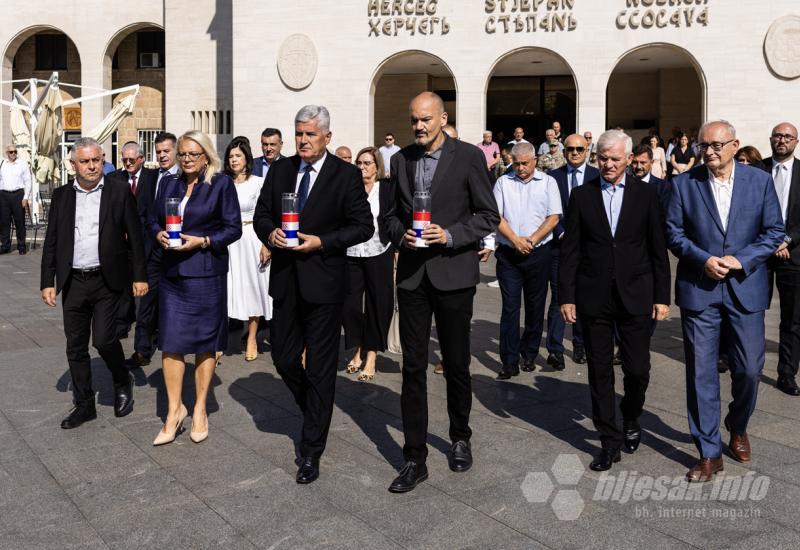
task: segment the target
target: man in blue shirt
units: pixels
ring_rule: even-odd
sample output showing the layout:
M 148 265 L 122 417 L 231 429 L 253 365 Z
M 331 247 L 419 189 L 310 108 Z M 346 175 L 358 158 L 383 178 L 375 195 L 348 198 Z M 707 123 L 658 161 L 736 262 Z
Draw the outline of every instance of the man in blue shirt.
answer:
M 533 144 L 522 142 L 512 148 L 513 173 L 501 176 L 495 184 L 494 194 L 501 217 L 497 232 L 496 267 L 502 298 L 502 309 L 500 329 L 500 351 L 502 367 L 496 378 L 504 380 L 519 374 L 519 360 L 522 355 L 523 370 L 532 372 L 543 330 L 545 302 L 550 271 L 552 234 L 562 214 L 561 197 L 555 180 L 536 169 L 536 153 Z M 525 297 L 525 329 L 520 340 L 519 327 L 522 293 Z

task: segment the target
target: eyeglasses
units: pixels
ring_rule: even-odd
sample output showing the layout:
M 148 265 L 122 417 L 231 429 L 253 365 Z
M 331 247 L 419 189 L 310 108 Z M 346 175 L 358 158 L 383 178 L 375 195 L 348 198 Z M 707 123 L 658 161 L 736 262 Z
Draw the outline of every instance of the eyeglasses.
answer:
M 124 164 L 132 164 L 136 162 L 139 157 L 135 157 L 137 158 L 122 158 L 121 161 Z
M 202 152 L 182 152 L 177 155 L 180 159 L 184 160 L 185 159 L 197 160 L 197 159 L 205 153 Z
M 385 138 L 385 141 L 388 142 L 394 141 L 394 138 L 387 138 L 389 137 Z
M 367 167 L 371 166 L 375 164 L 375 162 L 371 161 L 356 161 L 355 165 L 360 168 L 361 167 Z
M 17 151 L 15 150 L 10 150 L 12 151 L 7 151 L 8 154 L 17 154 Z
M 791 142 L 797 139 L 797 136 L 794 136 L 790 134 L 784 134 L 774 133 L 771 135 L 771 139 L 776 141 L 780 141 Z
M 697 144 L 697 148 L 701 151 L 705 151 L 710 148 L 714 151 L 717 152 L 721 151 L 724 147 L 733 142 L 737 139 L 733 139 L 725 142 L 717 142 L 707 143 L 703 142 Z
M 577 146 L 579 147 L 568 146 L 566 147 L 565 148 L 566 152 L 571 153 L 575 152 L 580 153 L 582 153 L 586 151 L 585 147 Z

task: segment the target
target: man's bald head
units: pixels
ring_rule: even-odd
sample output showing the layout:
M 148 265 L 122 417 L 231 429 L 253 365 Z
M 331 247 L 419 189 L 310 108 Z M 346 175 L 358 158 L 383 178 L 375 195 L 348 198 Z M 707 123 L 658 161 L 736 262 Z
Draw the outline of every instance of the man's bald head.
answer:
M 415 143 L 429 151 L 433 151 L 440 147 L 445 138 L 441 128 L 448 123 L 448 116 L 444 108 L 444 103 L 439 95 L 428 91 L 420 94 L 412 100 L 409 107 L 411 124 L 415 137 Z
M 566 159 L 569 164 L 574 167 L 579 167 L 585 163 L 588 150 L 588 142 L 581 134 L 572 134 L 565 139 L 564 144 L 564 151 L 566 155 Z
M 783 162 L 793 156 L 798 142 L 798 132 L 796 127 L 792 124 L 788 122 L 782 122 L 774 127 L 770 139 L 770 143 L 773 155 L 773 159 L 779 162 Z

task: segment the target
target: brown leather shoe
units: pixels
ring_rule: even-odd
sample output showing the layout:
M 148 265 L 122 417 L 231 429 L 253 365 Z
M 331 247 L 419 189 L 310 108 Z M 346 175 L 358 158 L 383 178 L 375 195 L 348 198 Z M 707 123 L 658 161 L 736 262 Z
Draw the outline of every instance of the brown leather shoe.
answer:
M 715 474 L 724 470 L 722 457 L 717 458 L 703 458 L 688 471 L 686 475 L 686 481 L 691 483 L 694 482 L 707 482 L 712 480 Z
M 739 462 L 744 463 L 749 463 L 751 460 L 751 449 L 746 431 L 745 433 L 740 434 L 736 433 L 732 433 L 729 445 L 729 450 L 732 457 Z
M 151 360 L 139 352 L 134 352 L 129 358 L 125 360 L 125 364 L 130 368 L 140 368 L 149 365 Z

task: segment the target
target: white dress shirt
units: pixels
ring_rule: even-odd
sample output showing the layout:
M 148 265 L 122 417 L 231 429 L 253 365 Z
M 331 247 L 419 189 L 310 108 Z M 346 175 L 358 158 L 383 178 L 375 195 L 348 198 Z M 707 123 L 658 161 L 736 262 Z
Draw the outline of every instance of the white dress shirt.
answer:
M 99 249 L 99 222 L 101 197 L 105 179 L 101 179 L 99 183 L 90 191 L 84 190 L 76 180 L 73 184 L 76 194 L 75 212 L 74 243 L 72 267 L 76 269 L 86 269 L 100 266 Z
M 19 159 L 12 162 L 6 158 L 0 161 L 0 190 L 5 191 L 16 191 L 24 188 L 23 200 L 30 200 L 32 187 L 31 182 L 31 174 L 28 163 L 23 159 Z
M 141 175 L 142 169 L 140 166 L 140 169 L 132 176 L 129 172 L 128 175 L 128 180 L 129 188 L 133 187 L 132 186 L 133 178 L 135 175 L 137 189 L 140 184 L 141 180 Z
M 524 238 L 528 237 L 538 230 L 548 216 L 562 214 L 561 197 L 555 179 L 536 169 L 530 180 L 524 182 L 514 172 L 500 177 L 495 184 L 493 191 L 500 215 L 505 219 L 515 234 Z M 497 243 L 509 246 L 513 246 L 505 236 L 497 231 L 496 236 Z M 552 231 L 536 245 L 540 246 L 552 240 Z
M 385 244 L 381 243 L 378 226 L 378 218 L 380 210 L 379 190 L 381 182 L 376 180 L 368 196 L 368 202 L 370 206 L 373 219 L 374 232 L 371 238 L 366 241 L 347 248 L 346 256 L 353 257 L 374 257 L 384 253 L 389 248 L 390 243 Z
M 159 168 L 159 172 L 156 183 L 155 191 L 153 197 L 157 196 L 160 182 L 167 173 L 172 175 L 176 175 L 178 170 L 177 162 L 170 168 L 166 170 Z M 138 185 L 138 179 L 137 182 Z
M 308 194 L 310 197 L 311 191 L 327 156 L 327 150 L 321 158 L 311 165 L 312 168 L 309 173 L 310 180 L 309 183 Z M 295 192 L 299 194 L 299 189 L 302 178 L 305 173 L 305 167 L 309 165 L 303 160 L 301 161 L 297 175 Z
M 717 205 L 719 215 L 724 230 L 727 231 L 733 190 L 735 169 L 735 164 L 734 162 L 731 174 L 729 179 L 722 181 L 718 180 L 709 169 L 709 181 L 714 198 Z
M 790 190 L 792 178 L 794 161 L 794 157 L 791 157 L 782 163 L 773 160 L 772 175 L 775 185 L 776 192 L 779 200 L 783 221 L 786 222 Z
M 577 186 L 580 186 L 584 184 L 587 165 L 586 161 L 585 163 L 575 168 L 568 164 L 566 165 L 567 173 L 567 182 L 568 196 L 571 196 L 572 188 L 571 184 L 572 180 L 572 175 L 573 171 L 577 172 L 576 174 Z

